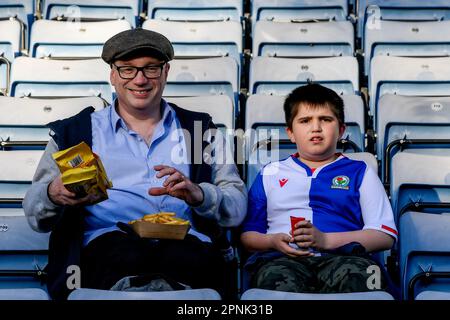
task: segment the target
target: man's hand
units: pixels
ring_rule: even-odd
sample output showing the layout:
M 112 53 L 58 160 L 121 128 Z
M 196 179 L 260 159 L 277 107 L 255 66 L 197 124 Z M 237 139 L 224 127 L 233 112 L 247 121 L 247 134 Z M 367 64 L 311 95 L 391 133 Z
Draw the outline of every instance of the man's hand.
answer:
M 296 243 L 300 248 L 305 248 L 305 249 L 310 247 L 319 250 L 327 250 L 327 233 L 322 232 L 313 225 L 310 221 L 305 220 L 296 223 L 292 241 Z
M 48 187 L 48 195 L 51 201 L 56 204 L 63 206 L 63 205 L 74 206 L 79 206 L 92 204 L 100 199 L 97 195 L 88 195 L 84 197 L 80 198 L 74 193 L 66 189 L 62 182 L 61 175 L 60 175 L 50 183 Z
M 148 189 L 148 193 L 153 196 L 168 195 L 184 200 L 188 205 L 197 205 L 202 203 L 204 198 L 203 192 L 200 187 L 182 174 L 182 173 L 175 169 L 175 168 L 163 165 L 158 165 L 153 168 L 157 171 L 159 171 L 156 177 L 161 178 L 165 176 L 169 176 L 168 177 L 163 184 L 163 187 L 156 187 Z
M 291 257 L 307 257 L 315 255 L 307 250 L 305 250 L 292 248 L 289 244 L 290 243 L 292 238 L 288 235 L 284 233 L 279 233 L 275 234 L 270 234 L 270 240 L 272 248 L 285 254 Z

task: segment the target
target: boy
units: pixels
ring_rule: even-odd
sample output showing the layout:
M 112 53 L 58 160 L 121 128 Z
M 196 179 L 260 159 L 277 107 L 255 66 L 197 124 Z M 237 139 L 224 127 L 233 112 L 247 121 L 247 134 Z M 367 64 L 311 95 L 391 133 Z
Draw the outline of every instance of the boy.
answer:
M 397 236 L 392 210 L 382 185 L 375 172 L 362 161 L 351 160 L 336 152 L 336 144 L 345 131 L 343 101 L 334 91 L 317 84 L 311 84 L 294 89 L 286 98 L 284 106 L 288 137 L 297 147 L 297 153 L 284 160 L 268 164 L 259 173 L 249 193 L 249 203 L 247 216 L 243 224 L 242 243 L 247 250 L 255 253 L 248 260 L 246 270 L 252 272 L 251 286 L 264 289 L 297 292 L 331 293 L 368 291 L 367 280 L 372 273 L 367 271 L 370 266 L 376 264 L 364 253 L 385 250 L 391 248 Z M 291 232 L 290 216 L 306 218 L 295 224 Z M 385 287 L 385 280 L 381 278 L 381 288 Z M 359 254 L 353 250 L 360 248 Z

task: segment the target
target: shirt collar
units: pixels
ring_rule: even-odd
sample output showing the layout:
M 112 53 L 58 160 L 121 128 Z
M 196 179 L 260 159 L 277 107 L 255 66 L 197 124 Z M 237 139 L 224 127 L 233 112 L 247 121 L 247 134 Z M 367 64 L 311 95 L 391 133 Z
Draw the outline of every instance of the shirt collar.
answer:
M 127 131 L 129 130 L 125 122 L 116 111 L 116 108 L 118 101 L 116 97 L 112 105 L 110 105 L 111 109 L 110 115 L 111 125 L 116 133 L 119 129 L 121 127 Z M 164 126 L 170 125 L 174 118 L 174 112 L 175 112 L 171 106 L 163 99 L 161 99 L 162 118 L 161 119 Z

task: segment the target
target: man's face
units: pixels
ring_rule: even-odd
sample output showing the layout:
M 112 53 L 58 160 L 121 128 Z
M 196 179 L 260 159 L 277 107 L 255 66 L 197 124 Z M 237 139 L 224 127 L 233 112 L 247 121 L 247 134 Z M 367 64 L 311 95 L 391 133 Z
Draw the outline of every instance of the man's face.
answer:
M 136 67 L 157 66 L 161 65 L 164 62 L 155 58 L 149 57 L 139 57 L 127 60 L 116 60 L 113 64 L 110 75 L 110 80 L 115 89 L 118 99 L 119 107 L 130 111 L 135 110 L 145 111 L 154 108 L 159 108 L 160 102 L 167 79 L 169 64 L 165 63 L 162 69 L 160 77 L 148 79 L 143 73 L 143 70 L 139 70 L 134 78 L 130 79 L 123 79 L 119 74 L 117 68 L 128 66 Z
M 298 107 L 297 113 L 292 122 L 292 129 L 288 128 L 287 131 L 290 140 L 297 145 L 297 149 L 301 158 L 313 161 L 323 161 L 334 156 L 336 149 L 337 142 L 343 134 L 345 130 L 345 125 L 340 125 L 338 119 L 328 106 L 322 106 L 312 107 L 308 105 L 302 104 Z

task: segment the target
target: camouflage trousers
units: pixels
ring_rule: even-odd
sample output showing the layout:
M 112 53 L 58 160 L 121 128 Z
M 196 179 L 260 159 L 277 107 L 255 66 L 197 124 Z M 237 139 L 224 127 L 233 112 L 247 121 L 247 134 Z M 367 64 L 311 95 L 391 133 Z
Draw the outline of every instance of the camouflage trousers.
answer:
M 367 271 L 369 266 L 377 264 L 369 259 L 357 256 L 348 256 L 334 255 L 330 255 L 302 258 L 304 257 L 292 258 L 285 256 L 275 259 L 264 264 L 260 267 L 252 278 L 252 287 L 264 289 L 291 292 L 314 293 L 337 293 L 356 292 L 373 291 L 367 286 L 367 281 L 371 274 Z M 380 286 L 380 290 L 385 290 L 387 286 L 385 279 L 381 273 Z

